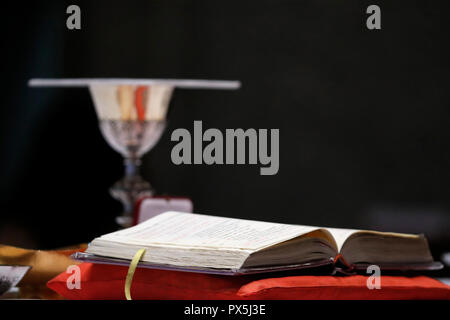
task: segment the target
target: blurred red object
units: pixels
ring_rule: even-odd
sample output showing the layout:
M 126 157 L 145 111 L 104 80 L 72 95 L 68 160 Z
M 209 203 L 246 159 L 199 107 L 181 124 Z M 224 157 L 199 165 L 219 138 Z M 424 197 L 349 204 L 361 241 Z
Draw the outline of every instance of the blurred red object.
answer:
M 193 213 L 193 203 L 189 198 L 185 197 L 154 196 L 150 197 L 144 197 L 139 200 L 138 201 L 135 207 L 133 226 L 147 220 L 161 213 L 169 211 L 173 211 L 186 212 Z

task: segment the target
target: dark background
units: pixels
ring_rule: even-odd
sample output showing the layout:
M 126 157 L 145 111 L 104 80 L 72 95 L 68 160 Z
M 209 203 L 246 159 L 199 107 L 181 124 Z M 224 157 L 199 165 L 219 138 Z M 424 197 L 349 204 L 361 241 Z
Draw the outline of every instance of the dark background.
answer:
M 424 232 L 430 240 L 435 257 L 450 247 L 450 99 L 448 31 L 448 1 L 404 1 L 386 2 L 314 0 L 294 1 L 130 1 L 42 1 L 30 3 L 13 2 L 1 19 L 3 73 L 2 77 L 1 110 L 0 243 L 36 248 L 53 248 L 87 241 L 115 228 L 114 217 L 120 213 L 121 205 L 109 196 L 108 188 L 123 175 L 122 159 L 103 140 L 89 93 L 87 89 L 27 88 L 27 79 L 35 77 L 119 77 L 225 79 L 242 81 L 240 91 L 176 90 L 170 105 L 168 128 L 157 146 L 144 157 L 143 174 L 161 194 L 188 196 L 194 200 L 195 212 L 289 223 L 357 228 L 377 228 L 388 231 Z M 194 120 L 203 120 L 203 128 L 280 128 L 280 170 L 276 176 L 259 176 L 259 166 L 241 166 L 172 165 L 170 133 L 180 127 L 192 130 Z M 378 3 L 382 12 L 382 30 L 369 31 L 366 27 L 366 7 Z M 66 29 L 66 7 L 77 3 L 81 8 L 82 29 L 78 31 Z

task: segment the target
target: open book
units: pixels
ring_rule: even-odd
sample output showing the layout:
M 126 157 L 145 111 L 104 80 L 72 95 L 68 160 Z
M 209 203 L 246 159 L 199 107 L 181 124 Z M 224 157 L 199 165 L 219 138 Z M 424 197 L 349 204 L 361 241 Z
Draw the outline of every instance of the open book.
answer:
M 227 274 L 241 274 L 303 268 L 338 263 L 350 269 L 366 268 L 369 264 L 377 264 L 381 269 L 410 270 L 431 270 L 440 268 L 441 264 L 433 261 L 427 242 L 423 235 L 416 235 L 318 227 L 273 223 L 178 212 L 164 212 L 136 226 L 101 236 L 92 241 L 85 253 L 76 253 L 75 258 L 81 260 L 95 262 L 127 265 L 139 249 L 147 248 L 139 266 L 144 267 Z

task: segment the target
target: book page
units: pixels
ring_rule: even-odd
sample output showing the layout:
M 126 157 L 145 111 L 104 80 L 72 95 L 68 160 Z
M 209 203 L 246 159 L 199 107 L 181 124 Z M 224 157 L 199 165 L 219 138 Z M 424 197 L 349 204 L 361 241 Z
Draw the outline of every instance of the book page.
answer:
M 382 237 L 391 236 L 389 237 L 410 238 L 417 238 L 417 235 L 409 234 L 405 234 L 389 232 L 383 232 L 367 230 L 348 229 L 338 228 L 325 228 L 330 232 L 334 238 L 338 247 L 339 252 L 341 251 L 342 247 L 347 239 L 351 236 L 357 233 L 360 234 L 370 234 Z
M 348 238 L 349 237 L 354 234 L 361 231 L 361 230 L 352 229 L 334 228 L 326 228 L 332 235 L 336 242 L 338 249 L 339 253 L 340 252 L 344 243 Z
M 293 225 L 247 220 L 177 212 L 172 211 L 163 213 L 136 226 L 102 236 L 100 239 L 130 244 L 145 245 L 162 245 L 224 249 L 251 250 L 256 250 L 291 239 L 318 229 L 317 227 Z

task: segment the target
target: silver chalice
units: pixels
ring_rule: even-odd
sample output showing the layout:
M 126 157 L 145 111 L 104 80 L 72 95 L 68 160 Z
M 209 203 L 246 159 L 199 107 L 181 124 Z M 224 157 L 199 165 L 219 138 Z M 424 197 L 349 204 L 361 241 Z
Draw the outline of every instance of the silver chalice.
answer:
M 122 155 L 124 159 L 125 171 L 124 177 L 115 183 L 110 190 L 112 196 L 123 203 L 124 213 L 116 218 L 117 223 L 124 228 L 132 224 L 135 205 L 139 198 L 153 195 L 154 191 L 149 182 L 145 181 L 140 174 L 141 157 L 147 152 L 153 148 L 160 138 L 165 128 L 167 111 L 174 88 L 209 89 L 237 89 L 241 84 L 237 81 L 199 80 L 153 79 L 31 79 L 28 85 L 50 87 L 54 86 L 77 87 L 88 87 L 93 99 L 102 135 L 111 147 Z

